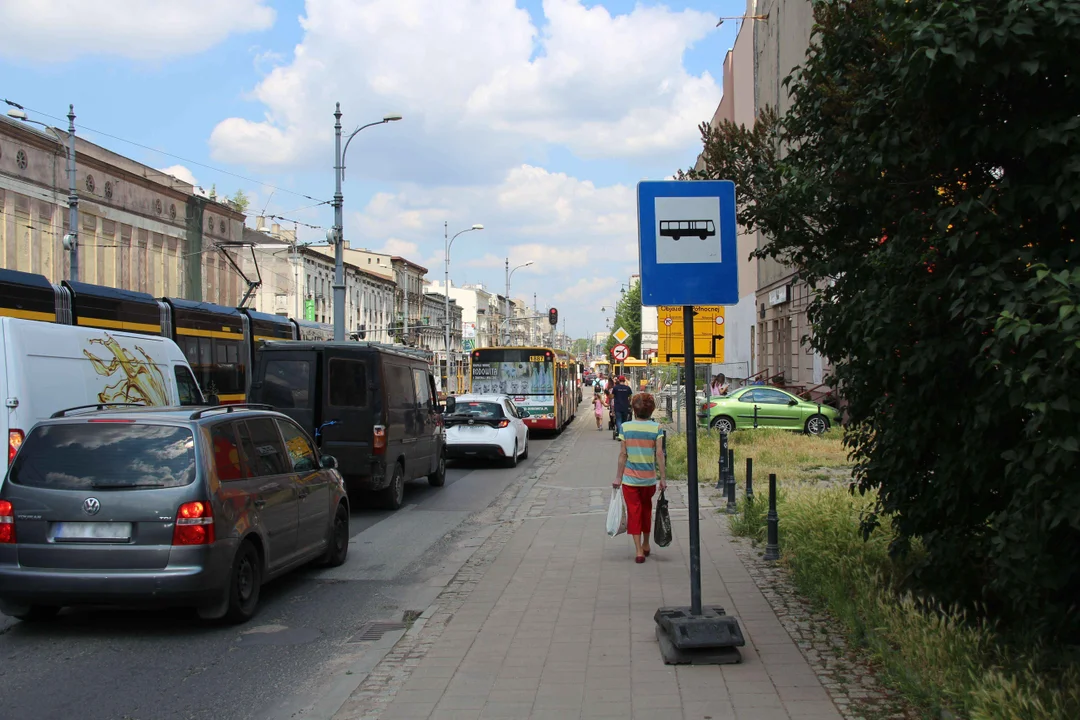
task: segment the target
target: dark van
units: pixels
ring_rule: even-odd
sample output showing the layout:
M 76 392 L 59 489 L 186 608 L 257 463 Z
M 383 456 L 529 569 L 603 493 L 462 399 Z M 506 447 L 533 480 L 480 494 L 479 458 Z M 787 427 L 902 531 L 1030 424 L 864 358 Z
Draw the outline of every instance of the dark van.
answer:
M 335 456 L 351 496 L 358 491 L 375 491 L 381 506 L 397 510 L 403 503 L 405 481 L 425 476 L 433 487 L 444 485 L 446 462 L 442 418 L 427 354 L 378 343 L 339 342 L 272 341 L 261 344 L 256 353 L 250 393 L 251 402 L 268 404 L 296 421 L 315 436 L 323 454 Z

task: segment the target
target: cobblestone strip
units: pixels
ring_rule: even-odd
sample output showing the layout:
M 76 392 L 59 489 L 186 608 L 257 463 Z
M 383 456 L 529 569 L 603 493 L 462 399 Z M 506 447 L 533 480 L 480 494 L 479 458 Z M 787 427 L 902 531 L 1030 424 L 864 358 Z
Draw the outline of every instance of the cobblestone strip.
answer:
M 752 578 L 846 720 L 912 720 L 921 717 L 905 700 L 882 686 L 877 679 L 874 666 L 865 655 L 851 644 L 841 630 L 839 621 L 823 610 L 817 609 L 799 592 L 782 564 L 767 562 L 763 559 L 763 549 L 744 538 L 732 537 L 731 541 L 736 553 Z M 726 529 L 726 516 L 718 519 Z
M 483 577 L 488 567 L 496 558 L 535 505 L 537 496 L 547 489 L 538 482 L 547 477 L 556 477 L 568 454 L 580 435 L 580 418 L 552 443 L 527 475 L 496 501 L 495 506 L 503 505 L 498 526 L 465 563 L 445 589 L 374 669 L 368 675 L 335 716 L 335 720 L 377 720 L 408 680 L 413 670 L 438 641 L 447 625 Z

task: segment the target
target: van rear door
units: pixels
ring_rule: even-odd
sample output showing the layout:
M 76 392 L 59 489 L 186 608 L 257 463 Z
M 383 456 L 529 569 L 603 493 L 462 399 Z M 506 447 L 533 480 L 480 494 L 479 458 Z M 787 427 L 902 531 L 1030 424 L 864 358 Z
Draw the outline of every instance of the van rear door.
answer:
M 268 404 L 292 418 L 306 430 L 314 435 L 317 426 L 322 420 L 317 401 L 318 353 L 304 350 L 262 350 L 257 353 L 258 360 L 255 377 L 250 393 L 252 402 Z
M 377 402 L 371 389 L 377 385 L 373 382 L 375 353 L 326 348 L 325 352 L 326 364 L 322 395 L 324 422 L 336 421 L 335 425 L 326 427 L 322 432 L 320 447 L 322 453 L 334 456 L 338 461 L 340 471 L 347 477 L 364 477 L 372 474 L 371 463 L 376 412 L 381 404 Z

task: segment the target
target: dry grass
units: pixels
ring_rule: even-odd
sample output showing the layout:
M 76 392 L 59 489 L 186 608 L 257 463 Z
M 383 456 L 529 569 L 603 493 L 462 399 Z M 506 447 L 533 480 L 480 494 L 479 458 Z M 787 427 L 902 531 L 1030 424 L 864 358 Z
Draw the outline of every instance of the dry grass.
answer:
M 780 481 L 814 481 L 846 482 L 850 476 L 851 465 L 841 441 L 842 435 L 838 429 L 819 437 L 814 437 L 790 431 L 763 429 L 740 431 L 729 434 L 729 445 L 735 452 L 736 477 L 741 486 L 745 480 L 745 459 L 753 457 L 753 475 L 756 488 L 765 488 L 769 473 L 775 473 Z M 719 433 L 699 430 L 698 439 L 698 476 L 700 482 L 716 483 L 718 478 Z M 685 433 L 677 434 L 669 431 L 667 444 L 668 472 L 672 478 L 687 478 Z

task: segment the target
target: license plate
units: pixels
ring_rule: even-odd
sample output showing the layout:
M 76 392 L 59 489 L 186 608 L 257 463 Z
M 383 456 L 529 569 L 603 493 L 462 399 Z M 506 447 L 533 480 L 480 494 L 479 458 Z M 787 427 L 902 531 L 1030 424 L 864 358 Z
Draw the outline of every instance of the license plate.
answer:
M 132 524 L 124 522 L 62 522 L 54 524 L 53 539 L 60 542 L 82 541 L 87 542 L 106 542 L 127 541 L 131 539 Z

